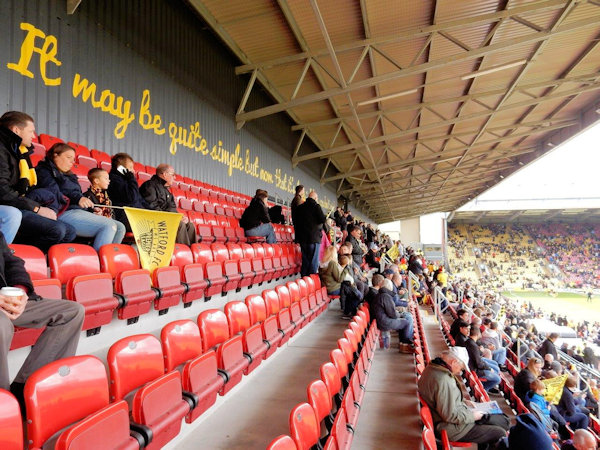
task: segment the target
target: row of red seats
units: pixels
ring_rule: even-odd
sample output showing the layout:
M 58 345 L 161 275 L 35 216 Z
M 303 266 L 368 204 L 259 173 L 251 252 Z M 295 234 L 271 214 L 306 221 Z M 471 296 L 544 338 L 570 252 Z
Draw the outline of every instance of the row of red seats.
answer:
M 379 334 L 374 320 L 369 326 L 369 314 L 367 306 L 363 306 L 358 312 L 344 332 L 344 337 L 338 340 L 338 347 L 330 352 L 330 361 L 320 366 L 321 378 L 312 381 L 307 388 L 307 402 L 296 405 L 291 411 L 289 421 L 290 435 L 279 435 L 269 445 L 267 450 L 307 450 L 313 448 L 324 448 L 329 450 L 350 448 L 353 432 L 356 426 L 375 347 Z
M 81 303 L 85 308 L 86 314 L 82 329 L 90 335 L 97 334 L 102 326 L 112 322 L 114 310 L 120 319 L 134 324 L 141 315 L 148 313 L 152 306 L 162 314 L 182 302 L 188 307 L 193 301 L 202 299 L 206 301 L 216 294 L 224 295 L 231 291 L 292 275 L 300 271 L 301 257 L 298 246 L 293 244 L 214 244 L 193 244 L 191 248 L 181 244 L 176 244 L 170 266 L 156 269 L 152 275 L 146 270 L 141 268 L 137 252 L 132 246 L 121 244 L 109 244 L 102 247 L 98 254 L 91 246 L 80 244 L 58 244 L 51 247 L 48 254 L 48 266 L 45 255 L 36 247 L 16 244 L 10 246 L 13 252 L 25 261 L 25 266 L 33 281 L 35 290 L 39 295 L 49 298 L 62 298 L 63 285 L 66 298 Z M 17 328 L 10 349 L 33 345 L 43 330 L 36 329 L 23 329 Z M 49 266 L 51 278 L 47 275 Z
M 167 324 L 161 331 L 160 340 L 149 334 L 129 336 L 114 343 L 108 351 L 109 384 L 103 362 L 90 355 L 67 358 L 51 363 L 35 372 L 27 381 L 24 392 L 27 414 L 27 433 L 30 449 L 53 446 L 57 449 L 78 448 L 161 448 L 179 433 L 183 417 L 190 424 L 215 403 L 217 395 L 225 395 L 264 360 L 270 356 L 294 334 L 327 308 L 328 300 L 325 288 L 321 288 L 318 276 L 302 278 L 246 298 L 245 302 L 233 301 L 226 304 L 223 311 L 216 309 L 204 310 L 196 321 L 180 320 Z M 22 449 L 22 433 L 19 408 L 11 394 L 1 390 L 0 439 L 4 448 Z

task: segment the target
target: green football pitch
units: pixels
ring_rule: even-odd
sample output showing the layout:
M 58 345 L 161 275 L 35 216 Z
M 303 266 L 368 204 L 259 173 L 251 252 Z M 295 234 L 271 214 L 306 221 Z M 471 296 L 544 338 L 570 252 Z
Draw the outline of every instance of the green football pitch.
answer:
M 531 301 L 535 308 L 541 308 L 546 311 L 568 316 L 569 319 L 579 321 L 587 320 L 593 322 L 600 321 L 600 296 L 593 296 L 591 302 L 587 302 L 587 296 L 583 294 L 571 293 L 559 293 L 554 297 L 545 292 L 527 291 L 504 291 L 503 293 L 506 297 L 526 301 Z

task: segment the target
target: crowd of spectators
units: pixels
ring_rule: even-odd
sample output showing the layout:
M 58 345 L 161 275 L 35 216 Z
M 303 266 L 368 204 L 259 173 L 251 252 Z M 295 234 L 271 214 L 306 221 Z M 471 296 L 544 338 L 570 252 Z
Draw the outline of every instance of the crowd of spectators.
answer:
M 600 230 L 597 225 L 549 223 L 551 224 L 494 224 L 478 225 L 450 224 L 448 229 L 449 263 L 453 272 L 492 289 L 502 290 L 519 289 L 535 289 L 553 292 L 563 288 L 581 288 L 591 292 L 595 288 L 600 287 L 600 243 L 596 237 Z

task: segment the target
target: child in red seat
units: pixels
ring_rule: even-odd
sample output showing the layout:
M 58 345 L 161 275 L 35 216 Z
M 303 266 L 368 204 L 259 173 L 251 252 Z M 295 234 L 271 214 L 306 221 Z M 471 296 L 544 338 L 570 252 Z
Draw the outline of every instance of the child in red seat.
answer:
M 105 207 L 95 206 L 93 210 L 94 214 L 103 216 L 114 220 L 113 208 L 111 208 L 112 204 L 107 191 L 110 181 L 108 172 L 99 168 L 93 168 L 88 173 L 88 178 L 91 184 L 91 186 L 83 195 L 92 201 L 96 205 L 105 205 Z

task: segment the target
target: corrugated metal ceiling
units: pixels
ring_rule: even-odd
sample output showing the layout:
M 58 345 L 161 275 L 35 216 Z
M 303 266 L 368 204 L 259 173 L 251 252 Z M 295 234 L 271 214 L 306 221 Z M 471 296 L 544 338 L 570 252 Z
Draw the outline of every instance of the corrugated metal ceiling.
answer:
M 320 157 L 325 167 L 321 182 L 334 183 L 339 193 L 359 203 L 377 223 L 433 212 L 454 210 L 547 150 L 546 141 L 566 138 L 591 121 L 582 122 L 582 109 L 591 108 L 600 101 L 600 2 L 596 0 L 427 0 L 308 0 L 246 1 L 188 0 L 191 5 L 242 61 L 237 73 L 265 86 L 277 102 L 272 106 L 246 112 L 243 97 L 237 119 L 239 126 L 250 120 L 286 111 L 296 123 L 293 129 L 301 139 L 312 139 L 320 150 L 305 154 L 301 145 L 289 150 L 293 165 Z

